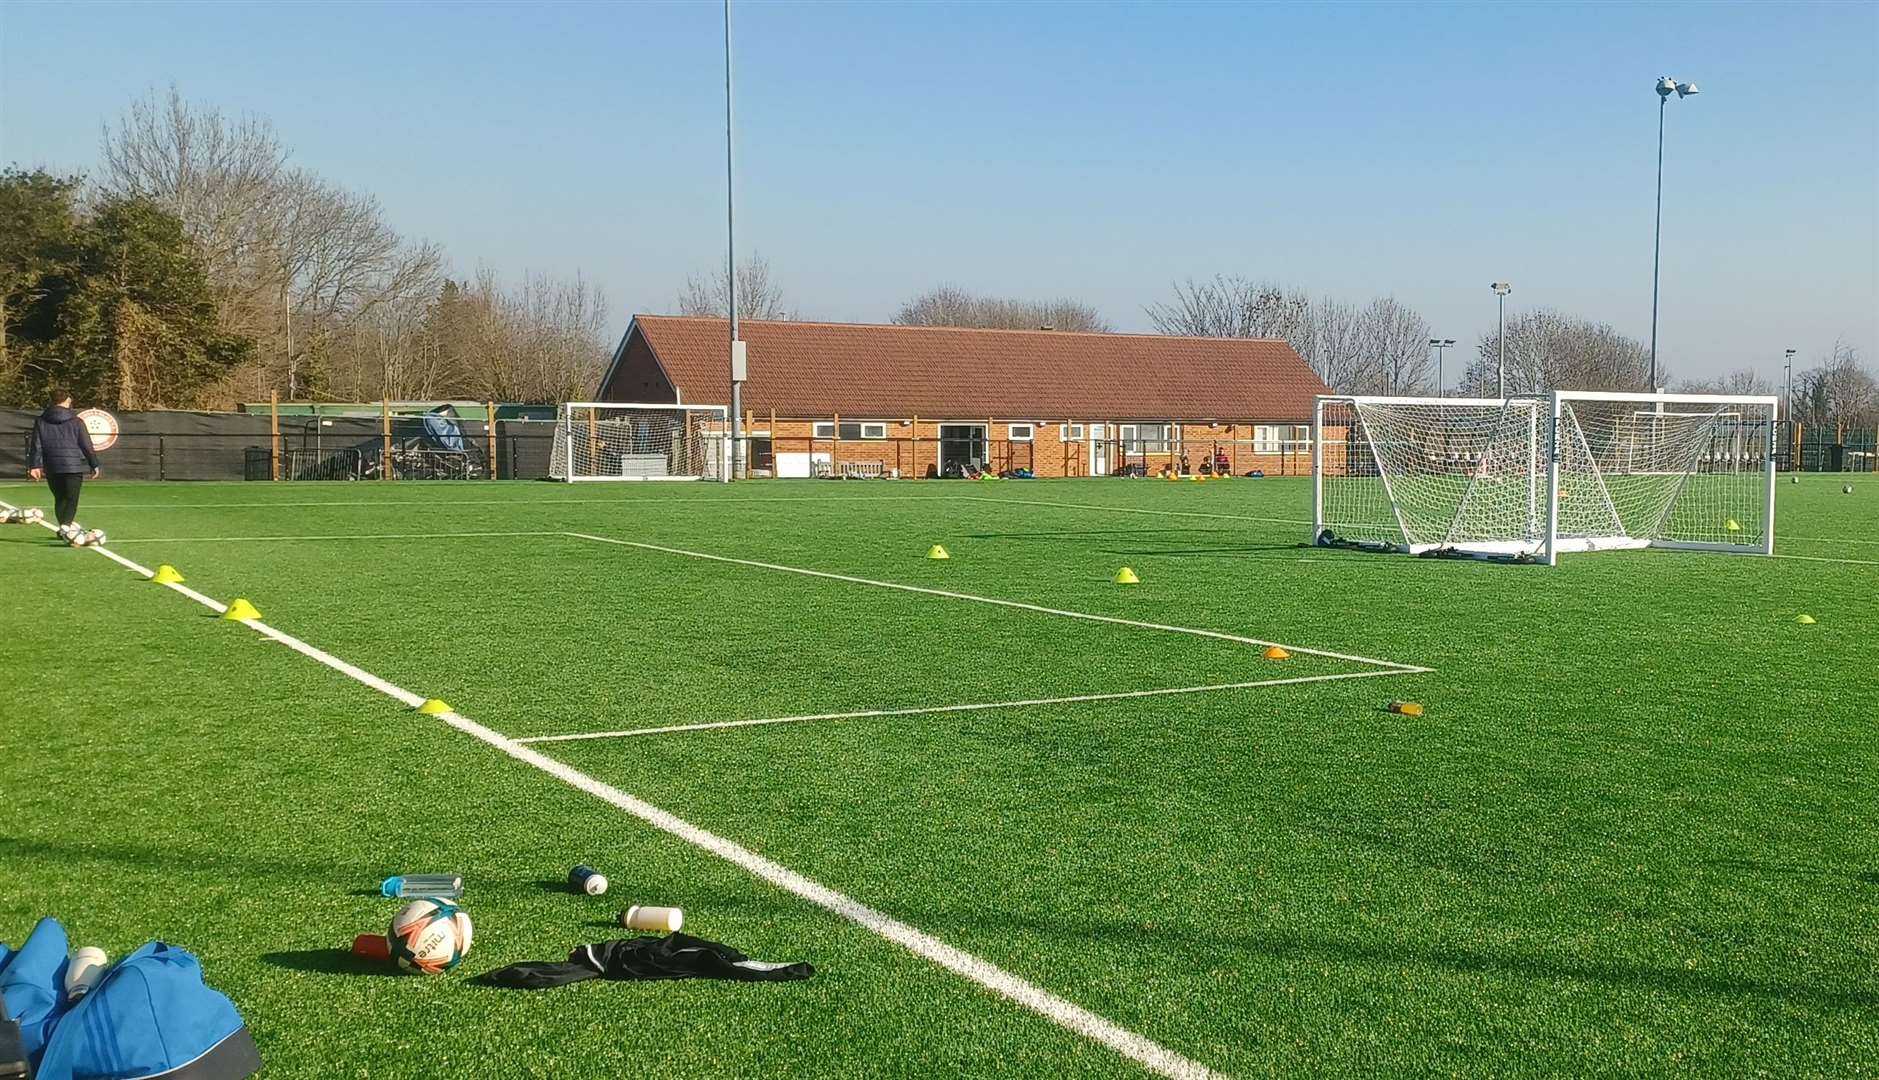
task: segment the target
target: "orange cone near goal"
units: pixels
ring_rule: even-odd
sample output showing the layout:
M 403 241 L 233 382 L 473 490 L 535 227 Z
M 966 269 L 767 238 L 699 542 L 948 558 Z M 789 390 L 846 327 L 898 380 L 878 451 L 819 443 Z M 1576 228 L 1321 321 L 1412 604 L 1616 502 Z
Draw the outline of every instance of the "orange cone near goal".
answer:
M 237 598 L 230 603 L 221 617 L 226 620 L 239 621 L 259 620 L 262 614 L 247 600 L 243 598 Z
M 1272 660 L 1285 660 L 1290 658 L 1291 654 L 1284 648 L 1275 644 L 1267 647 L 1262 654 L 1265 659 Z
M 180 584 L 186 579 L 172 566 L 165 564 L 160 566 L 150 580 L 161 585 Z

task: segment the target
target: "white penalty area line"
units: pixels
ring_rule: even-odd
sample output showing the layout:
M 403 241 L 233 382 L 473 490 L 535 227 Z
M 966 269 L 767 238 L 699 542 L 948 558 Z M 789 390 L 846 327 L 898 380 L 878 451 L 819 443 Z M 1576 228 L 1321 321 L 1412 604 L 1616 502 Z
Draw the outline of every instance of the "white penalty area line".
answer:
M 1163 696 L 1187 695 L 1339 680 L 1416 674 L 1421 672 L 1395 669 L 1374 669 L 1364 671 L 1281 678 L 1232 683 L 978 703 L 869 710 L 686 724 L 623 730 L 518 738 L 516 742 L 526 744 L 566 742 L 807 722 L 943 714 L 1069 704 L 1094 703 Z
M 578 532 L 564 532 L 564 536 L 590 541 L 680 556 L 898 591 L 990 605 L 1100 623 L 1189 635 L 1262 648 L 1277 645 L 1291 652 L 1332 658 L 1405 673 L 1424 673 L 1433 670 L 1425 667 L 1221 632 L 1048 607 L 1024 602 L 880 580 L 695 551 L 650 543 L 626 540 Z
M 1157 1074 L 1177 1080 L 1218 1080 L 1221 1074 L 1142 1035 L 1122 1027 L 984 959 L 949 944 L 726 839 L 519 743 L 452 710 L 436 714 L 447 725 L 677 838 L 731 862 L 764 881 L 830 911 L 911 952 L 1035 1012 L 1063 1028 L 1105 1046 Z M 413 709 L 425 705 L 426 699 L 258 620 L 242 620 L 244 625 Z M 221 614 L 228 606 L 176 582 L 166 586 Z M 101 546 L 94 551 L 150 579 L 154 572 Z
M 1780 559 L 1862 566 L 1879 566 L 1879 561 L 1851 559 L 1845 558 L 1774 553 L 1770 557 Z
M 560 536 L 564 534 L 557 530 L 521 530 L 517 531 L 483 531 L 424 533 L 334 534 L 295 535 L 215 536 L 184 536 L 149 538 L 133 538 L 116 541 L 112 545 L 166 543 L 173 544 L 254 542 L 302 542 L 360 540 L 409 540 L 540 537 Z

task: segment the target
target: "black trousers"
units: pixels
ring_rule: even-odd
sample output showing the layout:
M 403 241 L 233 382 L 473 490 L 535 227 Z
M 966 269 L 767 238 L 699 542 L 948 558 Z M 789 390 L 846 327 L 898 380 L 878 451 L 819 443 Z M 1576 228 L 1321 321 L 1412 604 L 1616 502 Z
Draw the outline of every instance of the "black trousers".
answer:
M 71 524 L 76 517 L 84 473 L 48 473 L 45 478 L 54 497 L 56 521 L 62 526 Z

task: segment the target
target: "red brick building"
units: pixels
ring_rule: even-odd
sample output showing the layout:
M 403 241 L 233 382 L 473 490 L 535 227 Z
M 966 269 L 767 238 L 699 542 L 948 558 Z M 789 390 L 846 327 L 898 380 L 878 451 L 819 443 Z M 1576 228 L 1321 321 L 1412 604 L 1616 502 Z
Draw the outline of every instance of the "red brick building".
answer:
M 997 471 L 1027 467 L 1041 477 L 1104 475 L 1140 470 L 1309 473 L 1309 427 L 1313 396 L 1329 391 L 1287 343 L 1278 340 L 745 320 L 739 326 L 749 354 L 743 402 L 753 476 L 854 475 L 936 476 L 970 465 Z M 715 404 L 729 403 L 728 325 L 724 319 L 642 315 L 635 317 L 608 365 L 597 401 Z

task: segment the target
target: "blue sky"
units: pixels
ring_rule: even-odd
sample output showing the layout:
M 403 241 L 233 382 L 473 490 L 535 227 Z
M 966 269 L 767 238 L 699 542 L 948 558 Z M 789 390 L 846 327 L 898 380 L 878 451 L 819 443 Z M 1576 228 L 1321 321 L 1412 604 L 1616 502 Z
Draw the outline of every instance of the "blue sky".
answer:
M 1494 322 L 1490 280 L 1511 280 L 1510 313 L 1544 305 L 1610 322 L 1641 339 L 1648 335 L 1657 75 L 1696 81 L 1702 95 L 1669 103 L 1660 358 L 1679 375 L 1753 366 L 1774 377 L 1786 346 L 1809 362 L 1842 338 L 1879 360 L 1879 4 L 801 4 L 745 2 L 736 5 L 740 250 L 766 254 L 804 317 L 883 322 L 900 302 L 939 282 L 999 294 L 1086 299 L 1122 329 L 1148 329 L 1143 305 L 1169 297 L 1172 281 L 1221 273 L 1277 280 L 1353 301 L 1391 294 L 1424 312 L 1438 333 L 1471 343 Z M 39 4 L 0 4 L 0 161 L 73 169 L 95 161 L 100 125 L 138 95 L 175 82 L 191 100 L 269 117 L 298 164 L 378 197 L 399 229 L 443 244 L 457 271 L 582 273 L 606 290 L 616 330 L 636 311 L 669 311 L 687 275 L 720 265 L 724 240 L 722 14 L 719 4 Z

